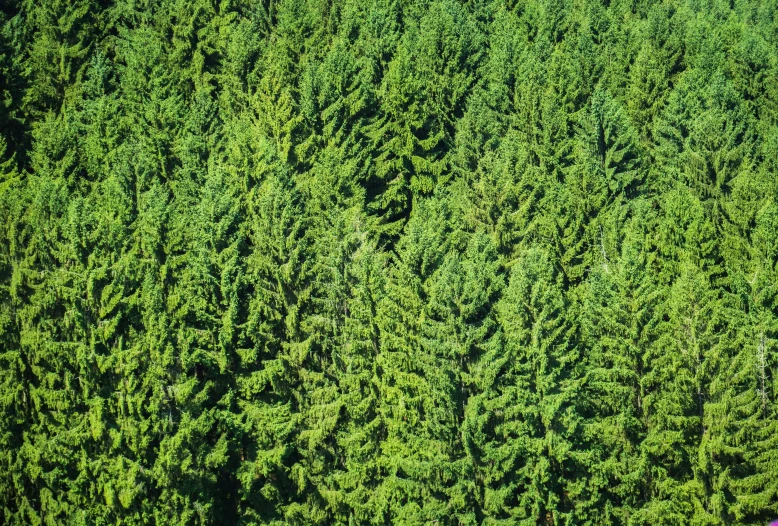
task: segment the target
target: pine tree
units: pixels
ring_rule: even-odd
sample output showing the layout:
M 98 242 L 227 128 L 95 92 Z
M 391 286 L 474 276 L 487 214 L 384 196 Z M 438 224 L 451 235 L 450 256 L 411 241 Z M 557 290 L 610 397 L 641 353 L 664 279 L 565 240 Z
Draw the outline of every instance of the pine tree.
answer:
M 659 319 L 659 306 L 666 292 L 652 277 L 650 236 L 652 221 L 645 202 L 642 208 L 636 206 L 636 214 L 625 228 L 621 255 L 592 268 L 587 280 L 583 304 L 580 308 L 582 339 L 586 348 L 586 380 L 582 410 L 586 420 L 585 429 L 586 459 L 589 484 L 581 513 L 603 522 L 628 523 L 632 514 L 644 503 L 648 489 L 645 484 L 649 466 L 642 455 L 641 446 L 647 432 L 647 417 L 644 382 L 650 364 L 648 343 L 655 338 Z
M 644 452 L 651 466 L 649 477 L 652 498 L 636 515 L 638 522 L 645 523 L 661 520 L 684 520 L 691 515 L 701 521 L 712 521 L 715 511 L 710 507 L 713 489 L 709 463 L 698 449 L 709 433 L 705 412 L 712 396 L 710 383 L 715 369 L 723 357 L 722 332 L 725 321 L 722 302 L 718 292 L 712 288 L 708 279 L 695 265 L 687 263 L 682 266 L 681 274 L 669 294 L 663 310 L 668 321 L 661 324 L 655 346 L 647 357 L 650 363 L 645 382 L 646 390 L 645 402 L 648 415 L 648 432 L 643 444 Z
M 386 261 L 365 239 L 365 234 L 357 229 L 354 250 L 350 255 L 346 278 L 349 283 L 349 293 L 343 305 L 344 317 L 339 346 L 332 357 L 336 367 L 344 414 L 338 426 L 338 445 L 341 456 L 340 469 L 336 469 L 333 474 L 335 488 L 342 497 L 345 509 L 343 521 L 371 522 L 379 506 L 375 490 L 379 481 L 379 467 L 380 441 L 386 430 L 379 409 L 379 378 L 378 357 L 381 352 L 378 314 L 379 304 L 384 294 Z
M 585 268 L 593 265 L 592 256 L 600 260 L 607 260 L 607 251 L 605 247 L 605 231 L 613 231 L 621 221 L 620 215 L 625 213 L 624 203 L 630 199 L 643 178 L 642 169 L 640 165 L 641 152 L 636 134 L 617 101 L 613 100 L 602 88 L 597 88 L 593 94 L 590 107 L 582 117 L 578 132 L 577 163 L 569 170 L 565 183 L 565 217 L 567 221 L 562 240 L 565 264 L 569 279 L 581 279 Z
M 453 141 L 455 117 L 473 83 L 474 71 L 480 58 L 478 48 L 480 36 L 477 28 L 464 8 L 452 2 L 432 3 L 418 24 L 408 24 L 383 78 L 378 98 L 382 114 L 366 131 L 377 154 L 368 190 L 374 197 L 368 208 L 382 217 L 383 233 L 389 239 L 395 238 L 409 216 L 414 196 L 431 194 L 439 182 L 445 179 L 450 161 L 446 153 Z M 427 86 L 437 86 L 425 96 Z
M 28 81 L 24 96 L 25 111 L 38 119 L 49 110 L 58 111 L 66 99 L 71 99 L 77 95 L 83 70 L 87 63 L 87 56 L 101 32 L 100 11 L 97 5 L 85 0 L 77 2 L 48 2 L 41 4 L 26 1 L 22 5 L 23 16 L 30 21 L 32 30 L 31 46 L 25 50 L 25 75 Z
M 557 523 L 565 521 L 574 504 L 567 499 L 578 483 L 572 478 L 575 459 L 574 442 L 579 420 L 575 406 L 580 376 L 577 353 L 572 345 L 572 328 L 565 318 L 566 301 L 561 289 L 558 274 L 546 249 L 535 247 L 527 252 L 512 268 L 510 282 L 497 307 L 498 318 L 504 337 L 504 346 L 486 354 L 476 379 L 481 392 L 468 406 L 467 443 L 477 460 L 479 476 L 484 485 L 484 514 L 492 522 Z
M 240 357 L 236 378 L 238 414 L 242 421 L 242 438 L 240 444 L 241 465 L 236 475 L 241 484 L 241 512 L 245 521 L 264 521 L 283 520 L 286 509 L 305 488 L 305 474 L 296 462 L 295 443 L 299 432 L 298 389 L 295 370 L 300 364 L 309 345 L 300 329 L 301 312 L 310 300 L 311 265 L 307 261 L 311 243 L 299 195 L 283 166 L 268 145 L 265 162 L 269 174 L 248 195 L 248 241 L 251 252 L 247 261 L 247 279 L 253 292 L 244 329 L 245 341 L 237 351 Z
M 23 215 L 27 207 L 28 193 L 24 179 L 13 169 L 14 159 L 8 156 L 5 139 L 0 139 L 0 172 L 2 176 L 0 184 L 0 219 L 6 227 L 2 234 L 0 268 L 2 273 L 0 280 L 0 337 L 2 352 L 2 420 L 0 426 L 2 441 L 2 485 L 3 517 L 6 522 L 21 522 L 29 512 L 30 503 L 24 489 L 25 480 L 18 452 L 23 443 L 22 432 L 29 424 L 31 406 L 25 361 L 20 339 L 20 324 L 19 311 L 26 297 L 22 271 L 26 268 L 30 268 L 34 255 L 24 249 L 29 231 L 23 221 Z
M 461 491 L 456 486 L 463 471 L 461 450 L 455 439 L 461 407 L 460 367 L 452 357 L 435 348 L 425 332 L 430 313 L 426 311 L 424 298 L 430 293 L 427 283 L 444 266 L 444 256 L 449 250 L 444 240 L 448 230 L 447 223 L 448 210 L 445 201 L 433 199 L 423 203 L 417 210 L 398 249 L 398 257 L 386 288 L 386 294 L 380 306 L 380 354 L 376 363 L 380 371 L 379 409 L 385 429 L 378 461 L 380 473 L 375 520 L 381 522 L 405 522 L 448 521 L 456 511 L 467 511 L 467 500 L 461 501 Z M 461 517 L 469 523 L 473 518 Z

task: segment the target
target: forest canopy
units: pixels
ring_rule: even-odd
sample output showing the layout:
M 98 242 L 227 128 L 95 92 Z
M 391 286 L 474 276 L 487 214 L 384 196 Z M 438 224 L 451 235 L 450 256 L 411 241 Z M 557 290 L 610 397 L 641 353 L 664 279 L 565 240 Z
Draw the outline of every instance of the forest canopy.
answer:
M 5 0 L 0 7 L 0 523 L 11 525 L 390 524 L 486 525 L 687 525 L 765 524 L 778 510 L 778 2 L 753 0 Z

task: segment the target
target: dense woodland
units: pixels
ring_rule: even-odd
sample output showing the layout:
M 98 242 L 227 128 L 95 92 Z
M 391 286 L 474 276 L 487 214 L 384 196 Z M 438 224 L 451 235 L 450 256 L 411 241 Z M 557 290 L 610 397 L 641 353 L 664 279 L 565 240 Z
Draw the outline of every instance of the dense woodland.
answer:
M 778 515 L 778 5 L 765 0 L 4 0 L 0 12 L 0 523 L 12 525 L 389 524 L 681 525 L 762 524 Z

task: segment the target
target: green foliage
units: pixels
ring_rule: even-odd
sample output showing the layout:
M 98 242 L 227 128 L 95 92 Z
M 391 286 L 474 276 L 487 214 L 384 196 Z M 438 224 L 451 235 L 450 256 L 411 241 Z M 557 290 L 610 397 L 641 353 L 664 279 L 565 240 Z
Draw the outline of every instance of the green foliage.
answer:
M 476 1 L 442 0 L 117 1 L 10 0 L 0 6 L 0 270 L 0 521 L 4 524 L 546 524 L 762 524 L 778 516 L 778 10 L 772 3 L 755 0 Z

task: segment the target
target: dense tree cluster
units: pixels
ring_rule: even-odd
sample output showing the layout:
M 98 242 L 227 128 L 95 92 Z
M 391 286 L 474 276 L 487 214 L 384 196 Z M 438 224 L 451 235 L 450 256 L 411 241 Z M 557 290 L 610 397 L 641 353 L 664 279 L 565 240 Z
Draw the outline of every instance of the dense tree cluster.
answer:
M 778 514 L 778 3 L 759 0 L 114 0 L 6 0 L 0 14 L 0 523 L 21 525 L 106 524 L 547 524 L 760 524 Z

